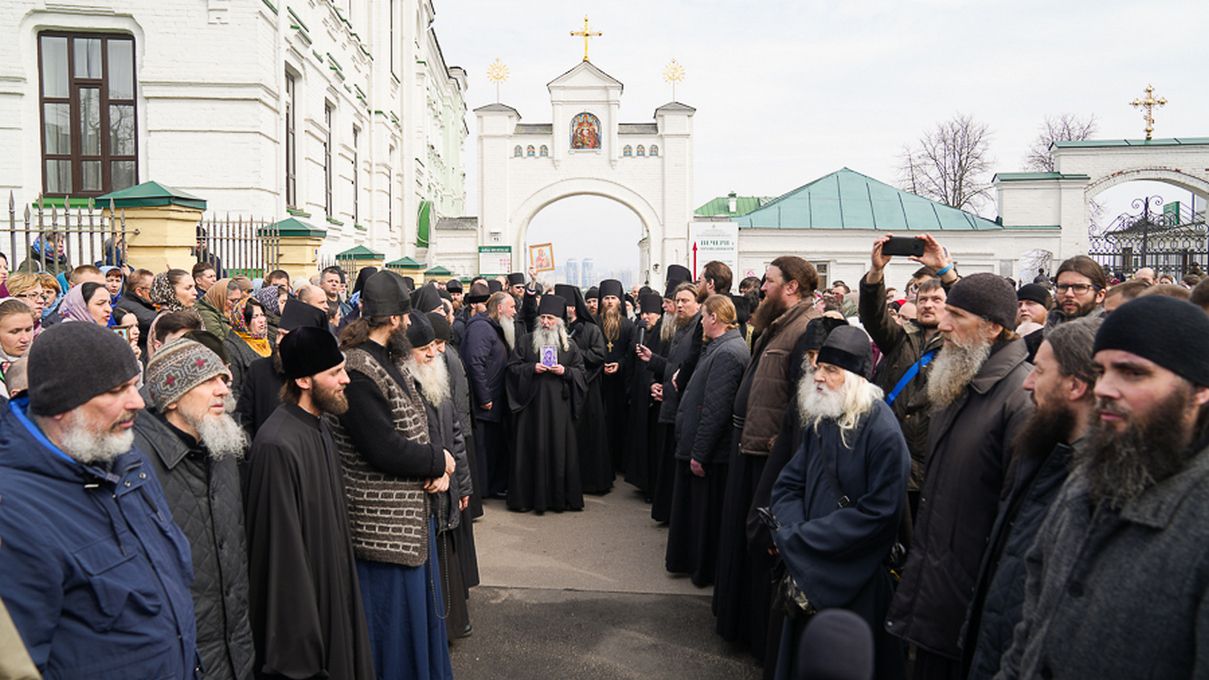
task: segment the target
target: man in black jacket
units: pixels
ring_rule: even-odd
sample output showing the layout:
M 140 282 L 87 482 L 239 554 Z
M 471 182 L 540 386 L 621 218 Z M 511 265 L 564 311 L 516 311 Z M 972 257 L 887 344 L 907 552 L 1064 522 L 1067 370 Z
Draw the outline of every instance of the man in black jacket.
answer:
M 173 519 L 189 539 L 194 573 L 191 589 L 197 624 L 197 647 L 208 679 L 251 680 L 255 650 L 248 615 L 248 578 L 239 472 L 235 461 L 245 454 L 248 442 L 245 433 L 226 410 L 230 402 L 229 371 L 216 354 L 196 342 L 181 338 L 162 347 L 148 364 L 144 380 L 151 399 L 147 410 L 137 413 L 134 428 L 136 446 L 146 454 L 165 492 Z
M 117 303 L 117 307 L 134 314 L 137 320 L 140 333 L 138 344 L 143 355 L 147 356 L 147 345 L 151 324 L 157 315 L 157 311 L 149 299 L 151 284 L 154 277 L 153 273 L 145 269 L 138 269 L 127 278 L 124 293 Z

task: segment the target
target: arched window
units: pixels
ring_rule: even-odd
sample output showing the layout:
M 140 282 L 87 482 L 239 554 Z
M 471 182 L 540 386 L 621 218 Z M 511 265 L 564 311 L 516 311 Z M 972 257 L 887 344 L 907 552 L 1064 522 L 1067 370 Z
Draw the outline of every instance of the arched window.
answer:
M 522 148 L 519 144 L 514 147 L 514 154 L 513 152 L 514 157 L 523 157 L 523 152 Z
M 543 157 L 548 157 L 549 153 L 548 146 L 546 145 L 541 145 L 539 151 L 539 156 L 545 158 Z
M 600 121 L 596 116 L 588 112 L 581 112 L 573 118 L 570 126 L 571 150 L 588 150 L 601 148 Z
M 646 157 L 646 151 L 644 145 L 638 145 L 636 155 L 640 157 Z
M 626 145 L 623 149 L 622 155 L 625 157 L 631 157 L 633 154 L 633 149 L 631 145 Z
M 526 153 L 527 157 L 536 157 L 536 152 L 534 145 L 528 145 L 526 149 Z
M 659 157 L 659 149 L 657 145 L 651 144 L 649 152 L 649 156 L 654 157 Z

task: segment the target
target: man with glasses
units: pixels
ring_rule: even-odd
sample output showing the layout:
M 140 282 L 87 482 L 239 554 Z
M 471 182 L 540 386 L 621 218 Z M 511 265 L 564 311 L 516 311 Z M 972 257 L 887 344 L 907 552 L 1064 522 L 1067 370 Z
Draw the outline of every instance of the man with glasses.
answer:
M 1108 285 L 1106 275 L 1099 264 L 1086 255 L 1077 255 L 1066 260 L 1060 265 L 1057 271 L 1055 291 L 1057 306 L 1050 313 L 1046 323 L 1047 329 L 1077 318 L 1094 318 L 1104 315 L 1103 304 Z

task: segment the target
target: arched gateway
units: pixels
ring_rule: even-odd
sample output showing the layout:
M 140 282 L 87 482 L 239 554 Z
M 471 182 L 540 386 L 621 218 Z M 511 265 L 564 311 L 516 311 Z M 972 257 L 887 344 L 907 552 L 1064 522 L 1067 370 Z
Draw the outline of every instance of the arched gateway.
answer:
M 673 101 L 654 111 L 654 122 L 620 123 L 619 112 L 622 84 L 586 60 L 549 83 L 553 123 L 522 123 L 520 112 L 499 102 L 478 108 L 478 234 L 480 247 L 511 248 L 512 270 L 525 269 L 525 236 L 531 219 L 545 206 L 569 196 L 592 195 L 613 199 L 632 210 L 643 223 L 640 270 L 642 277 L 659 282 L 668 264 L 687 262 L 688 226 L 692 218 L 692 107 Z

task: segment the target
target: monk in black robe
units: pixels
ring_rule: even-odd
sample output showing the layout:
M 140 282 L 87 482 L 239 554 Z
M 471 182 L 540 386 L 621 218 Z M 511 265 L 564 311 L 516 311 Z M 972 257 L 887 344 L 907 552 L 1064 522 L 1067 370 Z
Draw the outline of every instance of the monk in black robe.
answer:
M 602 380 L 602 393 L 605 409 L 605 425 L 611 461 L 616 471 L 623 472 L 627 439 L 626 424 L 628 417 L 628 377 L 632 370 L 632 360 L 634 349 L 634 323 L 625 315 L 623 303 L 624 291 L 620 281 L 608 279 L 601 282 L 599 288 L 600 302 L 597 320 L 604 334 L 606 349 Z
M 519 340 L 508 367 L 508 395 L 516 426 L 516 454 L 513 459 L 507 494 L 507 507 L 514 511 L 582 510 L 584 506 L 579 471 L 576 423 L 577 408 L 582 404 L 586 387 L 583 361 L 565 329 L 566 302 L 562 297 L 552 294 L 543 296 L 539 309 L 538 325 L 533 333 Z
M 627 422 L 627 454 L 624 468 L 626 481 L 639 489 L 649 503 L 653 498 L 663 444 L 660 430 L 656 426 L 661 402 L 653 399 L 651 395 L 651 386 L 658 382 L 647 362 L 633 361 L 629 384 L 629 406 Z M 647 293 L 639 295 L 640 318 L 636 326 L 635 344 L 644 346 L 657 356 L 667 353 L 661 338 L 662 326 L 663 300 L 659 293 Z
M 292 332 L 279 344 L 286 382 L 285 401 L 260 427 L 252 447 L 246 514 L 249 561 L 249 608 L 256 649 L 255 671 L 258 678 L 327 678 L 371 679 L 375 677 L 350 536 L 343 484 L 335 443 L 320 415 L 348 410 L 343 391 L 349 380 L 334 338 L 328 331 L 304 326 Z
M 581 292 L 577 287 L 565 284 L 556 284 L 554 293 L 567 301 L 567 332 L 578 349 L 584 364 L 586 391 L 585 398 L 577 419 L 577 436 L 579 464 L 583 491 L 590 494 L 606 494 L 612 489 L 614 478 L 613 464 L 610 455 L 602 390 L 603 366 L 605 362 L 606 346 L 603 334 L 587 307 Z

